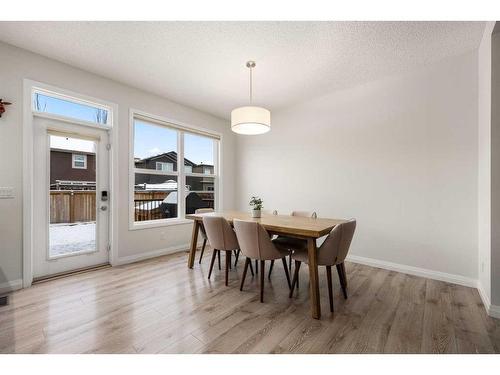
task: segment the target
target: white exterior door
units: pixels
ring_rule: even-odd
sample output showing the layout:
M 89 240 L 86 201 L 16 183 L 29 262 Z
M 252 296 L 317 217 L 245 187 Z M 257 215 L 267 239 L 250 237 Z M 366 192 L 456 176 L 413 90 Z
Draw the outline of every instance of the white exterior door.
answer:
M 34 179 L 33 202 L 33 278 L 38 278 L 84 268 L 109 263 L 109 180 L 110 172 L 107 130 L 34 116 L 34 162 L 33 175 Z

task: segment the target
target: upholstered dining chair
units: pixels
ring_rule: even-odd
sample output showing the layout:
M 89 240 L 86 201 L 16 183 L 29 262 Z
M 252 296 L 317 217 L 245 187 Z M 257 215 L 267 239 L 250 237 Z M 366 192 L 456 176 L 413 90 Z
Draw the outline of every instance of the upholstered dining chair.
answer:
M 216 256 L 220 257 L 220 252 L 225 250 L 225 285 L 228 286 L 228 273 L 231 266 L 231 253 L 240 249 L 236 235 L 233 229 L 227 220 L 223 217 L 211 216 L 205 216 L 203 219 L 203 224 L 207 236 L 213 250 L 212 260 L 211 261 L 208 278 L 210 279 L 212 272 Z
M 201 251 L 199 259 L 199 264 L 201 264 L 202 259 L 208 238 L 207 237 L 206 232 L 203 225 L 201 225 L 200 228 L 200 233 L 203 239 L 203 242 Z M 195 210 L 195 214 L 199 214 L 203 213 L 214 212 L 214 208 L 201 208 Z M 219 261 L 219 270 L 220 268 L 220 259 Z
M 257 222 L 251 221 L 245 221 L 234 219 L 233 223 L 242 254 L 246 257 L 245 266 L 243 272 L 240 288 L 242 291 L 245 280 L 248 267 L 251 263 L 251 259 L 260 261 L 260 301 L 263 302 L 264 298 L 265 261 L 280 259 L 282 260 L 285 273 L 289 288 L 291 287 L 289 274 L 286 259 L 288 252 L 287 248 L 282 248 L 272 242 L 268 233 L 263 226 Z
M 291 255 L 293 251 L 307 249 L 307 240 L 290 237 L 283 236 L 279 236 L 273 240 L 276 244 L 282 247 L 286 247 L 289 251 L 289 269 L 291 270 L 292 263 L 292 259 Z M 302 211 L 292 211 L 290 216 L 317 218 L 316 212 Z M 273 264 L 271 264 L 269 275 L 270 278 Z
M 356 220 L 352 219 L 347 222 L 338 225 L 334 227 L 318 250 L 317 258 L 318 266 L 325 266 L 327 275 L 328 288 L 330 307 L 330 311 L 333 312 L 333 299 L 331 267 L 336 266 L 344 298 L 347 299 L 347 281 L 344 263 L 346 257 L 356 228 Z M 308 264 L 308 253 L 307 249 L 301 249 L 293 252 L 292 257 L 295 261 L 295 266 L 294 275 L 290 292 L 290 297 L 292 297 L 295 286 L 297 282 L 300 266 L 302 262 Z
M 278 215 L 278 211 L 276 210 L 264 210 L 263 213 L 271 215 Z M 256 272 L 258 275 L 258 260 L 255 260 L 255 266 Z M 269 275 L 271 274 L 273 265 L 274 265 L 274 261 L 271 261 L 271 265 L 269 273 Z M 274 236 L 270 235 L 270 238 L 273 239 L 273 237 Z M 253 275 L 253 271 L 252 269 L 252 273 Z

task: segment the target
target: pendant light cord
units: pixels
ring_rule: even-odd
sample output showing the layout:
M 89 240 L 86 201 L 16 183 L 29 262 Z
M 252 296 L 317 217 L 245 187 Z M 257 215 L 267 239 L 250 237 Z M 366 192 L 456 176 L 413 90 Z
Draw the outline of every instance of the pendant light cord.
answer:
M 250 74 L 250 85 L 249 90 L 250 102 L 252 105 L 253 99 L 252 82 L 252 69 L 254 68 L 250 67 L 249 66 Z

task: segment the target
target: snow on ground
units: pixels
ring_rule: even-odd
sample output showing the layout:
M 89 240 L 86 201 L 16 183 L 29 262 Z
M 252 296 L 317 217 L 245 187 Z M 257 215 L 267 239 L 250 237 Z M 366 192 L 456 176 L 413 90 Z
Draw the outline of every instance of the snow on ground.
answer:
M 88 251 L 94 251 L 96 247 L 95 237 L 96 233 L 96 227 L 95 222 L 91 222 L 87 223 L 57 224 L 51 224 L 49 229 L 50 233 L 50 255 L 53 256 L 61 255 L 75 252 Z

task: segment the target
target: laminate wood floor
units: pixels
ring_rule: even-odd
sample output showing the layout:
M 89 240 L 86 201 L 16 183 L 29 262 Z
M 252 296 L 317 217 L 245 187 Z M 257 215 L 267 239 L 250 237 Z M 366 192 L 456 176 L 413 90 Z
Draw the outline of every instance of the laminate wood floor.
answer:
M 128 265 L 99 270 L 50 281 L 10 294 L 10 305 L 0 308 L 0 353 L 496 353 L 500 352 L 500 321 L 487 316 L 477 291 L 469 288 L 351 263 L 346 263 L 349 298 L 345 301 L 341 295 L 338 278 L 334 277 L 335 314 L 329 313 L 325 269 L 320 267 L 322 320 L 315 320 L 310 317 L 307 267 L 301 268 L 299 289 L 295 297 L 290 299 L 281 262 L 276 262 L 270 282 L 266 275 L 265 302 L 259 303 L 258 279 L 248 273 L 244 292 L 238 290 L 244 263 L 242 259 L 230 273 L 230 285 L 224 287 L 224 272 L 215 268 L 211 281 L 207 279 L 211 251 L 206 251 L 201 267 L 196 261 L 193 271 L 186 268 L 187 253 L 180 253 Z

